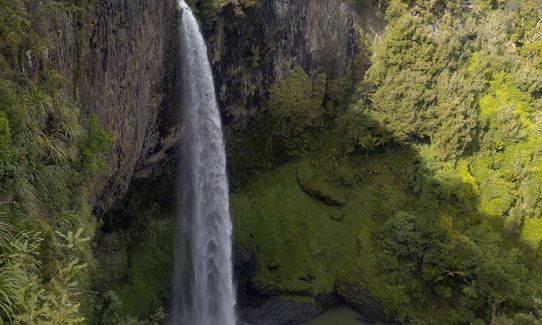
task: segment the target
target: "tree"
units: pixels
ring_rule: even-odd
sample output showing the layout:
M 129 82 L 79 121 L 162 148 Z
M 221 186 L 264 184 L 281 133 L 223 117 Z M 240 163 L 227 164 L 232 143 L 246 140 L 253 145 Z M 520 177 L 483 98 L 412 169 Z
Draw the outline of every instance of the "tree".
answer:
M 266 121 L 277 144 L 275 149 L 286 154 L 287 157 L 295 157 L 304 151 L 310 143 L 310 132 L 317 130 L 323 126 L 324 120 L 324 113 L 323 104 L 326 82 L 326 77 L 322 74 L 317 74 L 310 76 L 305 72 L 301 66 L 296 66 L 288 77 L 275 83 L 271 88 L 269 94 L 269 98 L 266 104 Z

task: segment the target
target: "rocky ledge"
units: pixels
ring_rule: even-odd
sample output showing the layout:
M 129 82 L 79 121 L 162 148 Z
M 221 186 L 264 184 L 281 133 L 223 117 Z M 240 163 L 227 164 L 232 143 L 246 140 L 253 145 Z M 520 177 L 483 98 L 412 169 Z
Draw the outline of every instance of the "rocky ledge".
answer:
M 237 284 L 239 316 L 242 325 L 295 325 L 304 323 L 319 316 L 328 309 L 342 305 L 347 305 L 360 313 L 364 322 L 371 324 L 377 322 L 384 322 L 388 324 L 399 324 L 399 322 L 386 314 L 383 307 L 379 304 L 364 290 L 358 288 L 354 285 L 346 283 L 338 283 L 335 292 L 317 295 L 313 300 L 313 294 L 309 292 L 275 290 L 259 286 L 253 282 L 258 266 L 251 251 L 240 247 L 234 247 L 234 262 Z M 303 302 L 312 300 L 313 302 Z

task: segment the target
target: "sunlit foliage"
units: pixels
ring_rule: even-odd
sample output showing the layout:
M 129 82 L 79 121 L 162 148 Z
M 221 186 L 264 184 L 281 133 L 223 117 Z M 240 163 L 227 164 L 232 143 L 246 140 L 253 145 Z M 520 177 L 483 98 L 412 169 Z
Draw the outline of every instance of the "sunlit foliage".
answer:
M 234 194 L 233 203 L 237 241 L 254 250 L 261 269 L 253 280 L 271 288 L 317 293 L 335 290 L 337 283 L 348 283 L 363 288 L 395 318 L 413 324 L 537 324 L 541 322 L 540 305 L 542 218 L 542 105 L 539 12 L 542 8 L 540 1 L 382 1 L 387 8 L 387 28 L 372 47 L 371 68 L 358 84 L 358 89 L 346 112 L 338 110 L 335 116 L 324 115 L 324 129 L 312 137 L 313 150 L 299 150 L 295 157 L 300 159 L 258 176 Z M 344 195 L 348 198 L 344 208 L 331 207 L 303 193 L 306 189 L 295 182 L 307 169 L 311 169 L 313 192 Z M 301 110 L 302 117 L 292 113 L 282 126 L 310 123 L 321 110 L 316 103 Z M 290 98 L 293 87 L 285 87 L 284 81 L 276 84 L 270 101 L 281 107 L 274 97 L 280 88 L 280 98 Z M 298 142 L 306 132 L 288 134 Z M 375 5 L 376 1 L 359 1 L 361 6 Z

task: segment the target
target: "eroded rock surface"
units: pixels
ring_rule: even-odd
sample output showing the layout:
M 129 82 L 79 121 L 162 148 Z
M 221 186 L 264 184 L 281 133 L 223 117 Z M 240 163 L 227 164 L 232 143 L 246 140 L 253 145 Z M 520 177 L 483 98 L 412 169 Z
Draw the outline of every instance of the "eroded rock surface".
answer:
M 342 72 L 348 60 L 355 52 L 358 46 L 358 17 L 349 1 L 337 0 L 313 0 L 307 1 L 285 0 L 261 0 L 259 4 L 249 8 L 240 16 L 231 5 L 225 8 L 218 18 L 211 36 L 212 48 L 212 59 L 214 66 L 218 96 L 225 113 L 226 121 L 230 131 L 241 131 L 250 126 L 260 112 L 270 87 L 275 81 L 286 77 L 294 66 L 300 65 L 307 71 L 315 70 L 324 71 L 336 76 Z
M 89 55 L 83 63 L 84 77 L 80 96 L 84 112 L 96 114 L 103 127 L 114 136 L 113 148 L 106 158 L 109 167 L 98 181 L 93 191 L 95 211 L 98 214 L 108 209 L 112 203 L 123 196 L 133 178 L 148 175 L 152 170 L 160 167 L 164 163 L 168 150 L 178 141 L 178 130 L 173 123 L 175 110 L 173 101 L 176 63 L 175 1 L 132 0 L 98 0 L 96 4 L 96 23 L 91 35 Z

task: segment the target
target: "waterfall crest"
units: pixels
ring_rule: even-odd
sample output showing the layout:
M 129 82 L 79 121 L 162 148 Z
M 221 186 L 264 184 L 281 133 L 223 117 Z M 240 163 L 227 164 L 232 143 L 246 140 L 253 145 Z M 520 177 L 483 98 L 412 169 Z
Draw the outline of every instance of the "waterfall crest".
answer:
M 179 112 L 182 119 L 183 131 L 182 136 L 180 174 L 178 181 L 178 213 L 177 240 L 175 244 L 175 257 L 171 319 L 171 325 L 234 325 L 236 321 L 235 316 L 235 296 L 233 283 L 231 238 L 232 226 L 229 211 L 229 195 L 224 144 L 220 116 L 216 99 L 213 78 L 205 43 L 197 22 L 191 10 L 183 0 L 179 0 L 179 56 L 180 68 L 178 74 L 180 97 Z

